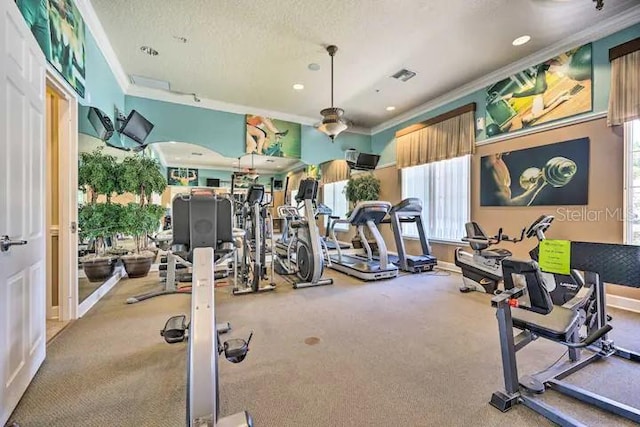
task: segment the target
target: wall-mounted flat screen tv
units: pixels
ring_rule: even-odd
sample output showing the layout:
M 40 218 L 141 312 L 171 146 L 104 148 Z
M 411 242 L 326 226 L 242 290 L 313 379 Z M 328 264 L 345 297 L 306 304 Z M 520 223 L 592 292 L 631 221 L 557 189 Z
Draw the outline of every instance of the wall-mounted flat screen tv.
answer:
M 121 133 L 137 142 L 138 144 L 142 145 L 154 127 L 155 126 L 143 116 L 135 110 L 132 110 L 122 125 L 120 132 Z

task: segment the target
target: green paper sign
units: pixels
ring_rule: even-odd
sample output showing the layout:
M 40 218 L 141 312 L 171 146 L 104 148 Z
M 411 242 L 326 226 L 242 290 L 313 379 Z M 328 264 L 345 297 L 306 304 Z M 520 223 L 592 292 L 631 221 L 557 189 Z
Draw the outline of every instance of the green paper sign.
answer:
M 550 273 L 563 274 L 568 275 L 570 272 L 571 248 L 571 241 L 567 240 L 544 240 L 540 242 L 539 249 L 539 266 L 542 271 Z

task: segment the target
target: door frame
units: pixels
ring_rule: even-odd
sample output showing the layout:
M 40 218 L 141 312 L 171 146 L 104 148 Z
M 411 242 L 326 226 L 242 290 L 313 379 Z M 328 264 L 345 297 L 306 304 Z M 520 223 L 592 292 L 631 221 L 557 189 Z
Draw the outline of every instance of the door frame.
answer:
M 46 85 L 57 93 L 60 97 L 58 108 L 59 149 L 59 220 L 60 224 L 59 237 L 59 297 L 58 320 L 67 321 L 78 318 L 78 244 L 77 227 L 78 215 L 77 210 L 78 166 L 78 99 L 76 93 L 49 63 L 47 64 L 46 79 Z M 50 252 L 46 259 L 50 262 Z

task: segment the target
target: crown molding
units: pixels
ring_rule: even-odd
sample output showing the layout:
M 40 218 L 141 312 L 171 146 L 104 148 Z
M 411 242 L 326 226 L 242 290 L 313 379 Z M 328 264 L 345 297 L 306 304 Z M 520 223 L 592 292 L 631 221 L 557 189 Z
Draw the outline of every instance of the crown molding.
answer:
M 346 132 L 371 136 L 412 119 L 486 87 L 532 65 L 543 61 L 576 46 L 597 40 L 629 27 L 640 22 L 640 5 L 601 22 L 597 27 L 590 27 L 567 38 L 561 42 L 557 43 L 458 88 L 410 110 L 390 120 L 371 128 L 351 127 Z M 195 102 L 192 95 L 175 93 L 138 86 L 131 83 L 111 44 L 90 0 L 76 0 L 76 4 L 105 59 L 113 72 L 120 87 L 125 95 L 219 111 L 240 114 L 257 114 L 310 126 L 314 126 L 319 122 L 319 118 L 301 116 L 244 105 L 228 103 L 207 98 L 201 98 L 201 102 Z
M 370 133 L 373 135 L 398 125 L 475 92 L 525 69 L 533 64 L 537 64 L 575 47 L 603 38 L 640 22 L 640 4 L 620 14 L 603 21 L 596 26 L 587 28 L 561 41 L 524 58 L 473 81 L 410 110 L 392 119 L 372 128 Z
M 311 118 L 303 116 L 294 115 L 277 111 L 269 110 L 248 106 L 223 102 L 205 98 L 199 98 L 200 102 L 195 102 L 193 94 L 185 94 L 144 87 L 130 83 L 127 95 L 137 97 L 183 105 L 206 109 L 245 115 L 246 114 L 255 114 L 282 120 L 300 123 L 306 125 L 312 126 L 319 121 L 317 118 Z
M 98 46 L 115 77 L 123 93 L 127 94 L 130 85 L 130 81 L 112 46 L 104 29 L 90 0 L 75 0 L 75 3 L 83 18 L 86 26 L 91 32 Z

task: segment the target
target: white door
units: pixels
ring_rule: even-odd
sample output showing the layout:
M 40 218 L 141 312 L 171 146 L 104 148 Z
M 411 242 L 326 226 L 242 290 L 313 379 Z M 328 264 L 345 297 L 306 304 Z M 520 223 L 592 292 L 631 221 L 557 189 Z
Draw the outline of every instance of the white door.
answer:
M 4 235 L 14 242 L 25 240 L 27 244 L 12 246 L 0 253 L 0 425 L 4 425 L 45 358 L 46 325 L 45 320 L 46 306 L 44 212 L 44 164 L 45 59 L 13 0 L 0 0 L 0 240 Z

